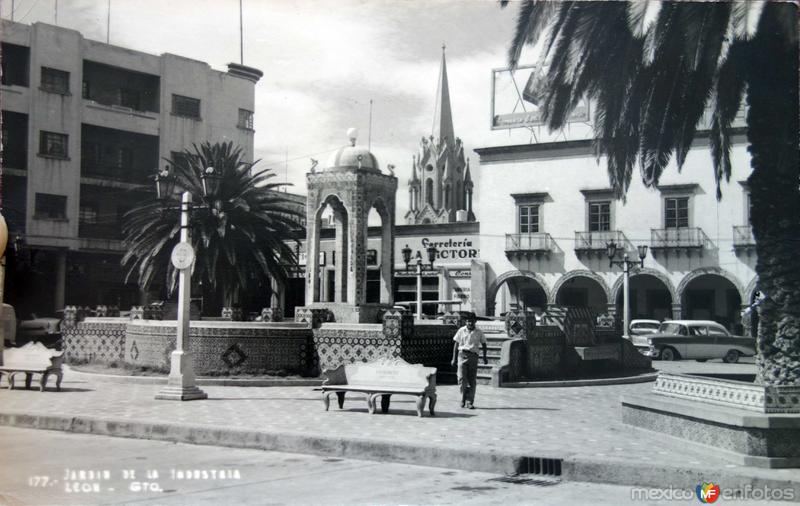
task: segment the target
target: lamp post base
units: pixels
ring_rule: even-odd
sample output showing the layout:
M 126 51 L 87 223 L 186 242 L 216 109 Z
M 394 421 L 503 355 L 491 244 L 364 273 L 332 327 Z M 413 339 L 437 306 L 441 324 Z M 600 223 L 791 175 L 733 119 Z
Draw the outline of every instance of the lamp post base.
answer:
M 195 377 L 193 371 L 191 357 L 188 352 L 180 351 L 172 351 L 171 358 L 171 367 L 167 385 L 161 389 L 155 397 L 158 400 L 177 400 L 181 401 L 207 399 L 207 394 L 197 387 L 195 383 Z

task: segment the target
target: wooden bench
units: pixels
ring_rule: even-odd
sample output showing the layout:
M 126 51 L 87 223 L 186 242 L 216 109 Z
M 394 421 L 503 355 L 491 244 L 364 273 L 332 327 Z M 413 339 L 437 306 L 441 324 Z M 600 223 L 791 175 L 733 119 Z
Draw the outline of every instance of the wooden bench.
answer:
M 339 408 L 343 407 L 346 392 L 357 392 L 366 394 L 367 407 L 370 414 L 375 414 L 377 397 L 381 397 L 381 412 L 388 413 L 391 395 L 398 394 L 417 396 L 416 409 L 418 416 L 422 416 L 426 399 L 429 399 L 430 416 L 435 416 L 434 409 L 436 401 L 436 368 L 425 367 L 421 364 L 411 364 L 399 359 L 382 359 L 368 363 L 343 364 L 332 370 L 322 371 L 325 378 L 322 387 L 325 410 L 329 410 L 330 396 L 335 393 L 337 395 Z
M 10 389 L 14 389 L 14 379 L 17 374 L 26 374 L 25 385 L 28 390 L 31 386 L 32 378 L 35 373 L 41 375 L 40 384 L 40 392 L 45 390 L 47 381 L 50 375 L 56 375 L 56 388 L 59 392 L 62 379 L 62 368 L 63 352 L 59 352 L 49 349 L 39 342 L 30 342 L 21 347 L 4 349 L 3 354 L 3 361 L 0 367 L 0 378 L 5 372 Z

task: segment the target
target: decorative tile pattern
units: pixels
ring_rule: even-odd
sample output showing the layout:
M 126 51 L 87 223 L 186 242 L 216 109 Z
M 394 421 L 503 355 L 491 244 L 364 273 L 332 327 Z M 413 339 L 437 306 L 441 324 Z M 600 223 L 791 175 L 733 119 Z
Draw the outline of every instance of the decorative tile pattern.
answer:
M 329 319 L 329 312 L 327 309 L 306 307 L 295 307 L 295 322 L 308 324 L 313 329 L 319 328 L 321 324 L 327 322 Z
M 312 335 L 310 329 L 300 327 L 290 328 L 262 327 L 258 325 L 246 328 L 228 327 L 198 327 L 193 325 L 190 329 L 188 350 L 192 353 L 195 372 L 199 374 L 240 373 L 244 372 L 256 374 L 280 370 L 307 375 L 314 370 Z M 170 356 L 175 347 L 176 325 L 141 325 L 131 322 L 128 326 L 124 359 L 128 363 L 165 369 L 169 368 Z
M 275 307 L 262 308 L 261 315 L 262 321 L 267 322 L 278 322 L 283 320 L 283 309 L 277 306 Z
M 721 405 L 763 413 L 800 413 L 800 387 L 794 386 L 769 386 L 705 377 L 661 372 L 653 388 L 653 393 L 666 396 L 698 401 L 707 404 Z
M 61 329 L 65 348 L 65 357 L 67 361 L 83 360 L 106 363 L 124 360 L 124 345 L 127 320 L 121 320 L 117 322 L 79 322 L 74 326 L 68 326 Z
M 247 358 L 247 356 L 242 350 L 238 343 L 233 343 L 222 355 L 222 359 L 228 367 L 232 368 L 241 365 Z
M 535 313 L 530 311 L 513 310 L 508 312 L 506 316 L 506 332 L 511 339 L 527 339 L 533 336 L 533 330 L 536 326 Z

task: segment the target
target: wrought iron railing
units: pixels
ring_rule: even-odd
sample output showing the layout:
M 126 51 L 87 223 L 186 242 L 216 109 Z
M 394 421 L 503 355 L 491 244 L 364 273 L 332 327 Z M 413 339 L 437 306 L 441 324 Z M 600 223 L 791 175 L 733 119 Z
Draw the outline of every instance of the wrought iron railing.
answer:
M 615 230 L 611 231 L 591 231 L 575 232 L 575 250 L 606 250 L 608 243 L 614 242 L 619 247 L 624 247 L 626 240 L 625 235 L 620 231 Z
M 690 228 L 679 228 L 651 229 L 651 248 L 661 249 L 670 248 L 703 248 L 708 241 L 708 238 L 701 228 L 696 227 Z
M 506 252 L 549 252 L 554 250 L 554 243 L 552 237 L 547 233 L 539 232 L 541 233 L 510 234 L 506 234 Z

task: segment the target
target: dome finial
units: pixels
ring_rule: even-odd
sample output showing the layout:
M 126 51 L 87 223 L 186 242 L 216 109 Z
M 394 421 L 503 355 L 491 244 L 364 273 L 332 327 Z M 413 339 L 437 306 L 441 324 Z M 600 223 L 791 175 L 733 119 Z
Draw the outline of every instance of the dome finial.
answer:
M 349 128 L 347 131 L 347 135 L 350 141 L 351 145 L 351 146 L 355 146 L 358 135 L 358 130 L 355 128 Z

